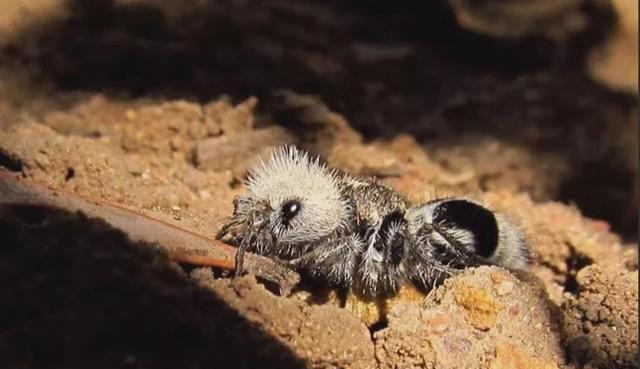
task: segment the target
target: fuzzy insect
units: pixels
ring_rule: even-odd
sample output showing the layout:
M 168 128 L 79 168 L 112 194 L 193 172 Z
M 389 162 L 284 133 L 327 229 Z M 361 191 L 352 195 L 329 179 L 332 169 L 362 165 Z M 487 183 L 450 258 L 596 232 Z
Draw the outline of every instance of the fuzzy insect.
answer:
M 242 273 L 242 255 L 245 250 L 282 260 L 312 278 L 337 288 L 349 289 L 366 299 L 384 298 L 395 295 L 402 284 L 410 282 L 425 292 L 431 290 L 450 276 L 466 268 L 482 264 L 494 264 L 513 269 L 527 268 L 529 254 L 521 233 L 506 217 L 491 211 L 477 202 L 464 198 L 443 198 L 416 205 L 408 203 L 400 194 L 373 179 L 354 177 L 336 169 L 330 169 L 315 158 L 293 146 L 277 148 L 268 160 L 261 162 L 249 171 L 246 194 L 235 198 L 233 216 L 220 230 L 217 237 L 239 247 L 236 272 Z

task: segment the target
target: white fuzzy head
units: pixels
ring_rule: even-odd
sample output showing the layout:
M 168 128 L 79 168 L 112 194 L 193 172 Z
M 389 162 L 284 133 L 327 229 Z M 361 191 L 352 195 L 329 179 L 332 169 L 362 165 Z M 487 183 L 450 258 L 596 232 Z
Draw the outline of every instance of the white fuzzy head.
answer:
M 267 204 L 270 210 L 269 219 L 273 232 L 278 242 L 292 243 L 309 242 L 314 241 L 329 235 L 339 227 L 347 216 L 348 212 L 348 206 L 346 200 L 341 196 L 340 181 L 332 170 L 320 163 L 318 158 L 313 159 L 305 152 L 299 150 L 293 146 L 284 146 L 276 149 L 268 160 L 263 160 L 250 170 L 247 182 L 248 196 L 254 203 L 262 203 Z M 288 210 L 292 215 L 288 222 L 283 222 L 283 216 Z

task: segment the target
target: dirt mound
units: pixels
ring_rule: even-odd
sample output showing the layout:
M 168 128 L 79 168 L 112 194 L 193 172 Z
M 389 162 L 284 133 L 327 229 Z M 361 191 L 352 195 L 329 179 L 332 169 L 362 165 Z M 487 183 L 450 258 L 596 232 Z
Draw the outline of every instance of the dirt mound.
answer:
M 476 367 L 500 368 L 513 361 L 524 367 L 560 368 L 570 362 L 600 366 L 616 363 L 621 368 L 632 364 L 637 346 L 637 266 L 633 250 L 624 248 L 616 235 L 609 233 L 605 223 L 586 219 L 576 210 L 558 203 L 535 204 L 529 197 L 505 190 L 486 193 L 480 197 L 489 205 L 511 216 L 526 231 L 536 259 L 533 275 L 523 274 L 517 278 L 497 268 L 478 268 L 454 278 L 425 298 L 399 299 L 388 312 L 387 325 L 373 327 L 372 337 L 358 317 L 334 304 L 319 306 L 311 299 L 276 297 L 249 277 L 237 280 L 215 279 L 211 269 L 199 269 L 191 273 L 198 286 L 205 287 L 243 317 L 311 367 L 392 367 L 453 368 L 472 361 Z M 233 196 L 242 190 L 241 176 L 248 161 L 246 144 L 238 144 L 234 155 L 239 167 L 214 170 L 199 165 L 194 154 L 202 143 L 228 136 L 265 148 L 278 142 L 253 141 L 252 132 L 273 130 L 273 126 L 253 127 L 253 100 L 234 106 L 224 99 L 203 106 L 184 102 L 131 103 L 123 106 L 100 96 L 66 114 L 58 113 L 39 124 L 18 124 L 0 133 L 0 148 L 4 165 L 40 183 L 87 197 L 118 202 L 212 237 L 223 217 L 230 215 Z M 468 192 L 469 181 L 452 179 L 450 171 L 431 158 L 409 136 L 365 145 L 355 134 L 353 141 L 321 145 L 289 131 L 289 141 L 327 151 L 330 163 L 355 173 L 381 175 L 384 181 L 421 200 L 434 196 L 434 182 L 452 192 Z M 207 124 L 224 122 L 242 128 L 240 133 L 206 129 Z M 179 268 L 166 266 L 180 276 L 175 283 L 195 286 Z M 69 227 L 76 225 L 70 215 L 60 215 Z M 88 228 L 86 237 L 97 237 L 103 230 L 99 227 L 95 232 Z M 135 249 L 124 239 L 115 243 Z M 13 247 L 19 248 L 27 240 L 20 239 Z M 171 140 L 180 140 L 183 145 L 172 145 Z M 46 269 L 38 273 L 53 273 Z

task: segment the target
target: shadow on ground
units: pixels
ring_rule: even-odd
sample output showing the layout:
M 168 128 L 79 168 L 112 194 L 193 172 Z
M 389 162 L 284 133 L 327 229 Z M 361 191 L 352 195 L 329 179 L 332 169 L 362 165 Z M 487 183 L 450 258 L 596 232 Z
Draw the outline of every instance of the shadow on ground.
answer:
M 285 347 L 247 321 L 210 290 L 197 286 L 166 258 L 145 245 L 133 244 L 120 232 L 111 228 L 103 222 L 58 210 L 28 206 L 1 206 L 0 211 L 0 229 L 3 239 L 0 249 L 0 325 L 2 329 L 0 340 L 0 366 L 7 368 L 195 368 L 214 367 L 237 368 L 305 368 L 304 363 Z

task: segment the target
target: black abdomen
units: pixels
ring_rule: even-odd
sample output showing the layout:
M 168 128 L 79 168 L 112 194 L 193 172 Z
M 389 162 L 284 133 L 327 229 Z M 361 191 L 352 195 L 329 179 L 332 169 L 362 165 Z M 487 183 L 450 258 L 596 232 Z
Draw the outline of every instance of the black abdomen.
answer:
M 499 234 L 498 225 L 494 213 L 482 206 L 470 201 L 459 199 L 454 200 L 445 200 L 434 209 L 433 218 L 433 223 L 444 225 L 448 228 L 458 228 L 468 231 L 473 235 L 474 241 L 474 247 L 477 254 L 482 257 L 487 258 L 491 257 L 495 252 L 498 244 Z

